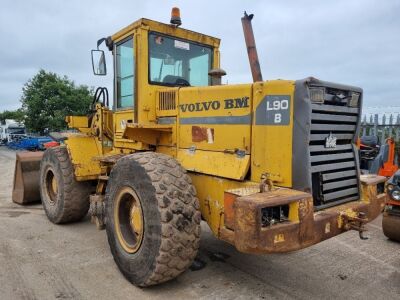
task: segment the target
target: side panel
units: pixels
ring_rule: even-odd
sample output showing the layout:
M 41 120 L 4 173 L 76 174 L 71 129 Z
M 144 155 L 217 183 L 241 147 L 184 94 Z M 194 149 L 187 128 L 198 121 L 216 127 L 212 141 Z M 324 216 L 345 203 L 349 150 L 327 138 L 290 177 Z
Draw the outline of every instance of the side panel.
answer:
M 253 111 L 254 115 L 252 131 L 251 168 L 251 180 L 256 182 L 260 181 L 261 176 L 265 173 L 279 186 L 288 187 L 292 187 L 292 145 L 293 113 L 293 102 L 295 86 L 294 81 L 277 80 L 257 83 L 254 84 L 253 93 Z
M 227 152 L 231 152 L 237 149 L 250 154 L 251 97 L 252 85 L 248 84 L 246 85 L 226 85 L 197 88 L 181 88 L 179 94 L 179 118 L 178 120 L 179 140 L 178 148 L 191 148 L 212 151 Z
M 239 180 L 243 180 L 249 169 L 250 163 L 250 155 L 238 156 L 234 154 L 227 154 L 222 152 L 218 152 L 199 150 L 193 151 L 185 149 L 180 149 L 178 152 L 178 161 L 189 171 L 201 173 Z
M 66 141 L 65 141 L 72 163 L 74 167 L 76 179 L 80 181 L 95 179 L 101 174 L 101 170 L 100 161 L 95 158 L 99 158 L 102 154 L 101 144 L 97 141 L 95 137 L 88 136 L 82 135 L 70 135 Z

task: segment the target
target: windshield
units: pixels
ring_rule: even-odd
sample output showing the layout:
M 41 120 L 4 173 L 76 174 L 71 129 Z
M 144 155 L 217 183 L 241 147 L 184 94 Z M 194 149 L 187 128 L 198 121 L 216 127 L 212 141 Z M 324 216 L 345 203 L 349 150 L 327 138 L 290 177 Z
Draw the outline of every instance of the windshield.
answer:
M 205 86 L 209 85 L 210 81 L 208 73 L 212 65 L 212 49 L 211 47 L 169 37 L 155 33 L 149 33 L 149 40 L 150 66 L 150 82 L 163 85 L 176 86 Z
M 24 127 L 20 128 L 22 127 L 17 128 L 13 127 L 15 128 L 11 128 L 9 127 L 7 131 L 10 134 L 25 134 L 25 129 Z

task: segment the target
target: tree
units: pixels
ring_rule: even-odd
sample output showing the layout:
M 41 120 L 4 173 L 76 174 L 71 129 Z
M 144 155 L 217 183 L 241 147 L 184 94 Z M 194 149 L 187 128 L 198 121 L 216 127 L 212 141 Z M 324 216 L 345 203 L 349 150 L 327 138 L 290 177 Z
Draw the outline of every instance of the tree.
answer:
M 61 77 L 57 74 L 40 70 L 37 74 L 26 83 L 23 88 L 23 94 L 21 98 L 22 108 L 25 114 L 25 125 L 29 131 L 41 133 L 47 128 L 51 131 L 58 131 L 66 128 L 65 116 L 70 115 L 84 115 L 88 113 L 93 94 L 93 90 L 83 85 L 77 86 L 65 76 Z
M 21 108 L 14 111 L 10 111 L 6 110 L 0 113 L 0 123 L 4 123 L 6 119 L 12 119 L 18 122 L 22 122 L 24 119 L 25 114 L 24 113 L 22 109 Z

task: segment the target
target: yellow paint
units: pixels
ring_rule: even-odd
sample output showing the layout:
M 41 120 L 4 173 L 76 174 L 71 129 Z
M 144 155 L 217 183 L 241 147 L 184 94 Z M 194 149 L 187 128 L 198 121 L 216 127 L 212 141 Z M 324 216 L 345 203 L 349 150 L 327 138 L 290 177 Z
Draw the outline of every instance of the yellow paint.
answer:
M 51 183 L 51 187 L 53 192 L 55 193 L 53 194 L 57 194 L 58 192 L 58 186 L 57 181 L 55 176 L 53 176 Z
M 113 214 L 115 230 L 117 237 L 119 243 L 124 250 L 128 253 L 135 253 L 139 249 L 142 242 L 144 233 L 143 216 L 140 200 L 133 189 L 129 187 L 126 187 L 121 189 L 118 193 L 115 198 L 114 207 L 114 214 Z M 127 214 L 129 218 L 120 219 L 121 214 Z M 129 219 L 129 224 L 121 224 L 125 219 Z M 122 228 L 126 226 L 129 226 L 131 230 L 127 230 L 123 231 Z M 121 207 L 129 207 L 129 209 L 121 211 Z
M 113 41 L 122 40 L 128 36 L 136 30 L 141 29 L 148 30 L 150 29 L 157 32 L 164 33 L 171 36 L 175 36 L 184 39 L 189 40 L 196 41 L 202 44 L 206 44 L 217 48 L 219 47 L 220 39 L 203 34 L 173 26 L 159 22 L 143 18 L 142 18 L 122 29 L 116 33 L 111 37 Z
M 75 169 L 75 176 L 78 181 L 86 180 L 95 179 L 101 174 L 100 162 L 94 158 L 101 156 L 102 152 L 101 143 L 98 142 L 95 137 L 80 135 L 70 135 L 65 142 L 73 165 Z
M 356 218 L 358 214 L 358 213 L 353 210 L 354 209 L 349 208 L 345 210 L 340 212 L 337 219 L 338 224 L 338 228 L 342 228 L 344 225 L 344 220 L 343 216 L 346 216 Z
M 252 84 L 246 84 L 244 85 L 228 85 L 204 87 L 192 87 L 180 90 L 179 97 L 179 116 L 178 121 L 179 127 L 179 148 L 189 148 L 193 146 L 199 149 L 213 151 L 219 151 L 239 149 L 250 153 L 251 126 L 250 126 Z M 188 125 L 183 122 L 185 121 L 197 118 L 213 121 L 213 117 L 220 118 L 220 122 L 229 122 L 229 118 L 247 117 L 250 122 L 246 124 L 205 124 L 201 120 Z M 211 140 L 207 139 L 197 142 L 194 139 L 192 134 L 193 126 L 211 130 L 213 131 L 213 137 Z M 195 111 L 188 111 L 195 106 Z M 225 117 L 225 121 L 221 119 Z M 232 122 L 240 122 L 238 120 Z
M 274 243 L 278 243 L 286 241 L 285 240 L 284 234 L 276 234 L 274 237 Z
M 273 81 L 262 82 L 254 84 L 253 91 L 254 98 L 253 103 L 253 111 L 254 111 L 266 95 L 291 95 L 290 116 L 290 125 L 253 125 L 252 130 L 252 145 L 251 154 L 252 152 L 251 167 L 252 171 L 251 178 L 254 181 L 258 181 L 263 173 L 268 173 L 271 179 L 276 182 L 278 186 L 288 187 L 292 187 L 292 143 L 293 121 L 293 113 L 294 81 L 277 80 Z
M 239 157 L 235 154 L 228 154 L 221 152 L 204 151 L 200 150 L 193 151 L 186 149 L 179 149 L 177 157 L 178 160 L 184 168 L 190 171 L 234 179 L 243 180 L 247 173 L 250 163 L 250 156 L 246 155 L 242 157 Z
M 288 217 L 289 221 L 294 222 L 299 222 L 299 202 L 295 201 L 297 202 L 293 202 L 289 203 L 289 215 Z
M 69 125 L 69 127 L 74 128 L 80 128 L 78 129 L 85 128 L 89 128 L 88 117 L 84 116 L 67 116 L 66 119 L 66 121 Z

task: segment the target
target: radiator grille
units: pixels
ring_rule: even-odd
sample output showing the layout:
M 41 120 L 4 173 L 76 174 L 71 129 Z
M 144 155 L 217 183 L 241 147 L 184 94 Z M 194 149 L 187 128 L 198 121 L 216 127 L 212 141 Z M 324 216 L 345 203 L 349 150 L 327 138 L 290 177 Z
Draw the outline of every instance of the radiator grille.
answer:
M 176 109 L 176 95 L 175 91 L 161 91 L 159 92 L 158 103 L 158 110 L 163 111 L 167 110 L 167 111 Z
M 324 102 L 312 104 L 310 140 L 309 146 L 312 178 L 312 186 L 314 202 L 314 206 L 319 209 L 358 199 L 359 195 L 358 162 L 356 150 L 353 147 L 352 141 L 357 131 L 359 116 L 360 111 L 358 107 L 349 107 L 352 97 L 352 92 L 333 89 L 324 89 Z

